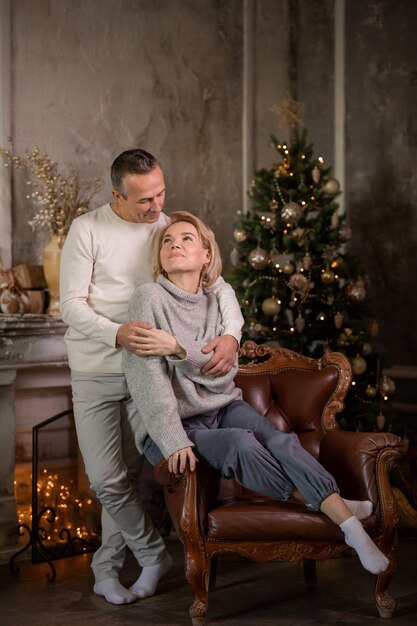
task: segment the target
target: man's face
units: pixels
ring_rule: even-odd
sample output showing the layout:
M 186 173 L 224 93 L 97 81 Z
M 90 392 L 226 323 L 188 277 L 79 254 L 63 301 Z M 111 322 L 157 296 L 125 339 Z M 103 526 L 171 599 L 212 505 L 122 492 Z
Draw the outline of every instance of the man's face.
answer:
M 163 206 L 165 195 L 165 186 L 163 172 L 159 166 L 150 172 L 145 174 L 127 174 L 124 179 L 124 186 L 126 194 L 126 199 L 116 190 L 112 192 L 115 199 L 115 209 L 119 216 L 124 220 L 138 223 L 153 223 L 158 221 Z

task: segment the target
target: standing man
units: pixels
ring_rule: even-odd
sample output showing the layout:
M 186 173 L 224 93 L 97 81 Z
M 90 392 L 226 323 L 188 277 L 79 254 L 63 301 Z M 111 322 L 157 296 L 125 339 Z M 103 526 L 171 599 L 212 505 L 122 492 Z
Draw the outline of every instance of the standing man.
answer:
M 74 413 L 78 439 L 90 483 L 102 505 L 102 545 L 95 553 L 91 564 L 95 578 L 94 591 L 111 603 L 122 604 L 153 595 L 161 576 L 171 567 L 172 559 L 166 551 L 164 542 L 144 510 L 138 492 L 140 472 L 143 460 L 136 449 L 135 435 L 139 422 L 138 414 L 127 387 L 122 367 L 122 348 L 135 352 L 145 346 L 149 354 L 171 355 L 172 344 L 165 345 L 164 338 L 149 332 L 153 326 L 140 321 L 128 322 L 128 301 L 138 285 L 153 281 L 151 262 L 154 243 L 160 229 L 169 224 L 169 217 L 162 212 L 165 195 L 165 184 L 160 162 L 145 150 L 134 149 L 125 151 L 116 158 L 111 167 L 113 201 L 74 220 L 64 244 L 61 261 L 60 296 L 62 318 L 69 327 L 65 336 L 71 373 Z M 229 371 L 234 361 L 243 320 L 233 289 L 220 278 L 213 288 L 219 301 L 224 329 L 223 335 L 206 346 L 203 351 L 216 351 L 204 370 L 210 375 L 217 376 Z M 143 571 L 129 590 L 119 583 L 118 576 L 124 562 L 126 546 L 130 548 Z

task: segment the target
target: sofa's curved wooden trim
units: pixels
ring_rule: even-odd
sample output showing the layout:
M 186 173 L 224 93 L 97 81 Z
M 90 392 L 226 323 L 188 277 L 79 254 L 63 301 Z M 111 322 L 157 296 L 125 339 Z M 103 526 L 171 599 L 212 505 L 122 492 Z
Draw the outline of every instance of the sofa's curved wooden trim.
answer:
M 268 360 L 240 365 L 238 373 L 241 376 L 257 376 L 275 374 L 288 371 L 319 371 L 330 367 L 336 369 L 338 373 L 338 381 L 335 389 L 323 409 L 321 417 L 321 427 L 325 433 L 338 427 L 335 415 L 344 409 L 344 399 L 350 388 L 352 380 L 352 372 L 350 363 L 347 357 L 339 352 L 326 352 L 321 359 L 317 359 L 305 356 L 284 348 L 269 347 L 263 344 L 259 345 L 252 341 L 248 341 L 243 344 L 239 356 L 254 359 L 268 356 Z

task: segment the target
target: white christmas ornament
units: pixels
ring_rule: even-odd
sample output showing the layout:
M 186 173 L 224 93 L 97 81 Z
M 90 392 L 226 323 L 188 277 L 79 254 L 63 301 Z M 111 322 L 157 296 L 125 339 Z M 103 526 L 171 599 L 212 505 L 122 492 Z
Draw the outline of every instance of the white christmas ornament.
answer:
M 240 256 L 238 250 L 235 248 L 233 248 L 230 254 L 230 260 L 233 266 L 235 267 L 239 264 L 240 258 Z
M 291 225 L 295 224 L 299 221 L 303 214 L 303 210 L 302 206 L 295 202 L 292 201 L 285 203 L 281 210 L 281 216 L 283 221 Z
M 312 177 L 313 181 L 317 184 L 320 180 L 321 173 L 320 169 L 317 165 L 313 167 L 312 173 Z
M 266 267 L 268 260 L 268 255 L 267 251 L 261 248 L 256 248 L 249 253 L 248 260 L 249 264 L 253 269 L 260 270 L 264 269 Z

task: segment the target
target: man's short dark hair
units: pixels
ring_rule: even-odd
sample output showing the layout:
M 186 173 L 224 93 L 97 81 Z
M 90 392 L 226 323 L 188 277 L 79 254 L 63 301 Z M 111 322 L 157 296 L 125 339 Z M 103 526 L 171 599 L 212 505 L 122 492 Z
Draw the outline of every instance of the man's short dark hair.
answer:
M 124 185 L 124 179 L 127 174 L 145 174 L 150 172 L 156 168 L 161 166 L 160 162 L 153 155 L 146 151 L 141 149 L 131 149 L 123 152 L 113 161 L 111 168 L 111 179 L 113 188 L 120 193 L 122 197 L 126 199 L 127 195 Z

